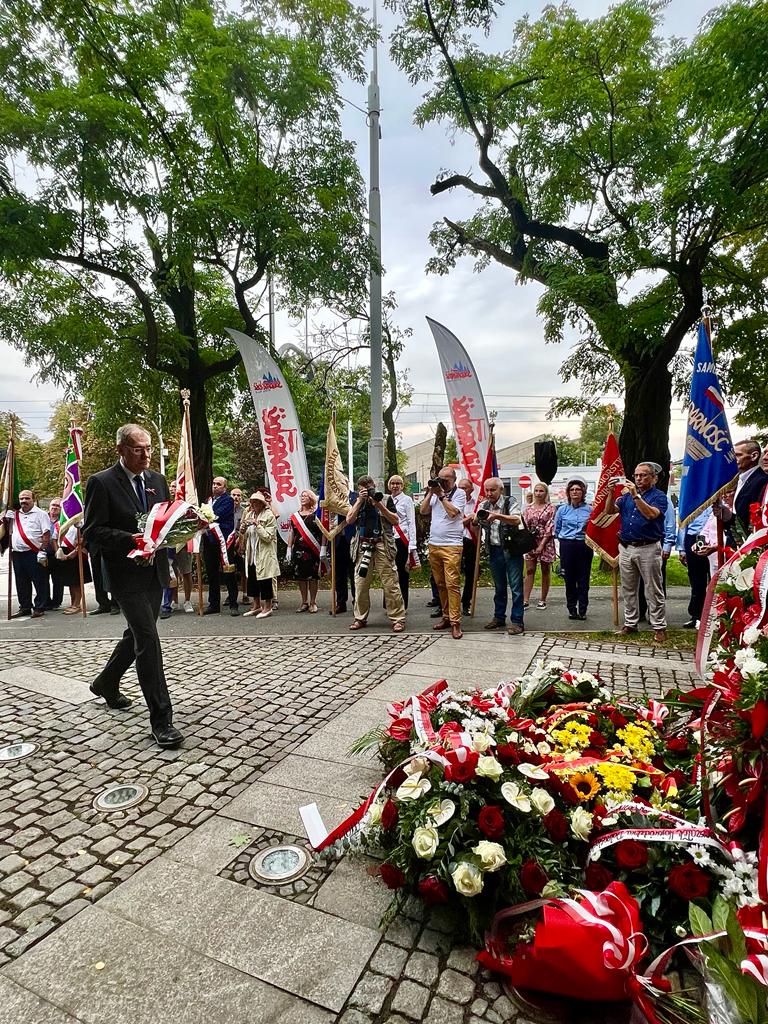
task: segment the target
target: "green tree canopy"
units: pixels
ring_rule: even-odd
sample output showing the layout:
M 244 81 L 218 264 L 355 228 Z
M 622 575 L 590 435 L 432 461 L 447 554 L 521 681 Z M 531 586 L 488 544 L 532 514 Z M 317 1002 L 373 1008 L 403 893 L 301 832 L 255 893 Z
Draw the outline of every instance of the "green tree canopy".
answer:
M 765 340 L 765 227 L 768 216 L 768 5 L 765 0 L 737 0 L 712 11 L 691 45 L 661 36 L 663 5 L 651 0 L 623 0 L 598 19 L 581 19 L 568 3 L 547 6 L 539 20 L 520 19 L 505 50 L 489 52 L 476 42 L 489 32 L 501 5 L 494 0 L 390 0 L 400 22 L 392 42 L 394 56 L 413 84 L 426 83 L 427 92 L 416 112 L 417 123 L 442 122 L 474 139 L 480 175 L 443 171 L 430 188 L 434 196 L 456 188 L 477 198 L 476 212 L 461 220 L 445 219 L 433 229 L 431 270 L 446 274 L 467 254 L 480 270 L 492 260 L 545 287 L 539 305 L 546 341 L 561 341 L 574 330 L 580 340 L 561 368 L 564 379 L 579 378 L 583 403 L 593 403 L 607 391 L 623 388 L 626 408 L 619 441 L 626 466 L 649 456 L 667 467 L 672 380 L 669 365 L 699 317 L 706 295 L 736 338 L 746 322 Z M 765 394 L 765 361 L 756 371 Z
M 372 30 L 348 0 L 256 0 L 240 7 L 211 0 L 115 0 L 106 5 L 84 0 L 54 6 L 39 0 L 21 0 L 0 8 L 0 332 L 38 366 L 43 378 L 66 384 L 86 398 L 98 392 L 100 408 L 127 410 L 147 393 L 165 391 L 176 404 L 178 387 L 189 387 L 196 468 L 202 492 L 209 488 L 212 451 L 207 409 L 221 410 L 237 388 L 238 355 L 222 330 L 231 325 L 262 341 L 263 297 L 268 277 L 275 278 L 288 306 L 297 310 L 311 298 L 336 308 L 361 305 L 369 266 L 362 181 L 352 148 L 339 130 L 340 76 L 363 77 L 362 54 Z

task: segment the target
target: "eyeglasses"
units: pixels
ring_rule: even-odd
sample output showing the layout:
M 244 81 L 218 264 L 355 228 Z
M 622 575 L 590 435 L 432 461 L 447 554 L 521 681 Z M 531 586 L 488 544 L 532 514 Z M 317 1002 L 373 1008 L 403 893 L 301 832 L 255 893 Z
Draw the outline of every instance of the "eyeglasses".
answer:
M 152 450 L 152 445 L 138 446 L 127 446 L 127 450 L 135 454 L 140 454 L 144 452 L 150 453 Z
M 635 473 L 634 476 L 635 479 L 639 478 L 652 477 L 653 474 L 649 473 Z

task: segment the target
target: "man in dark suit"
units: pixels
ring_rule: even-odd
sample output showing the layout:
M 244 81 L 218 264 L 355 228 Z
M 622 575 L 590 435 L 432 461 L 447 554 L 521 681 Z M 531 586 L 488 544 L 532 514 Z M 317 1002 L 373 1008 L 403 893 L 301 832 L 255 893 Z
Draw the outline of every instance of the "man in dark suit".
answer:
M 736 443 L 734 448 L 739 474 L 732 510 L 725 507 L 714 507 L 715 515 L 721 518 L 726 525 L 736 516 L 746 537 L 753 531 L 750 521 L 750 506 L 755 503 L 760 503 L 768 485 L 768 473 L 761 466 L 761 449 L 759 443 L 751 439 Z
M 183 735 L 172 726 L 172 707 L 163 669 L 162 653 L 156 625 L 164 587 L 169 581 L 169 563 L 164 551 L 149 564 L 138 564 L 126 556 L 136 545 L 137 517 L 156 503 L 169 500 L 168 485 L 163 476 L 149 469 L 151 450 L 150 435 L 138 424 L 126 424 L 117 431 L 118 462 L 110 468 L 90 477 L 87 483 L 85 501 L 84 534 L 87 543 L 100 548 L 109 577 L 111 594 L 118 601 L 128 625 L 106 665 L 90 686 L 91 691 L 104 699 L 110 708 L 125 709 L 132 702 L 119 691 L 121 677 L 135 660 L 138 679 L 149 710 L 151 728 L 155 740 L 162 748 L 176 748 L 183 742 Z
M 221 547 L 221 539 L 225 543 L 234 530 L 235 508 L 234 500 L 227 492 L 227 479 L 218 475 L 213 481 L 212 507 L 217 519 L 216 530 L 210 530 L 203 535 L 201 548 L 209 584 L 207 605 L 203 614 L 220 614 Z M 238 585 L 236 572 L 226 572 L 225 576 L 228 596 L 227 602 L 232 616 L 239 616 L 238 601 Z

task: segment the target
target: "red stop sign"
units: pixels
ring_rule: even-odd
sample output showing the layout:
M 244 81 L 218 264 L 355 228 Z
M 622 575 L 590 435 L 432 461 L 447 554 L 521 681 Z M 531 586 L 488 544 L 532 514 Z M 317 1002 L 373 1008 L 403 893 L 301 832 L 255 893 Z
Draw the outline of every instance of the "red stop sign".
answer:
M 532 478 L 528 475 L 523 475 L 519 477 L 518 484 L 521 489 L 528 489 L 532 483 Z

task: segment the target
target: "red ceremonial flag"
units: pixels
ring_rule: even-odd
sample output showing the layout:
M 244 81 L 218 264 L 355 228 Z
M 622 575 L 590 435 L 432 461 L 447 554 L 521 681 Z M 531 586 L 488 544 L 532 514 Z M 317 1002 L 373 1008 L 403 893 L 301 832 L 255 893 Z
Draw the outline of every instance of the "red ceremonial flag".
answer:
M 609 515 L 605 511 L 608 484 L 611 478 L 625 475 L 615 435 L 611 432 L 607 437 L 602 459 L 602 468 L 590 517 L 585 530 L 587 544 L 613 567 L 617 566 L 619 549 L 620 515 L 617 511 Z

